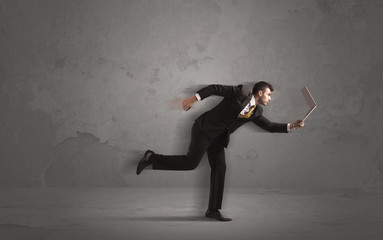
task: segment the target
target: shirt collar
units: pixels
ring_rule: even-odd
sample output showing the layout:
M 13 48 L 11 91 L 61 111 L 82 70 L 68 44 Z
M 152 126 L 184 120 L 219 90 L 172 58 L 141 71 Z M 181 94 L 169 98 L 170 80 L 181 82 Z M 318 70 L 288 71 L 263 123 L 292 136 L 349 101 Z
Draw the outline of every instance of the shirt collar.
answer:
M 252 95 L 252 97 L 250 101 L 250 106 L 254 106 L 256 102 L 255 101 L 254 95 Z

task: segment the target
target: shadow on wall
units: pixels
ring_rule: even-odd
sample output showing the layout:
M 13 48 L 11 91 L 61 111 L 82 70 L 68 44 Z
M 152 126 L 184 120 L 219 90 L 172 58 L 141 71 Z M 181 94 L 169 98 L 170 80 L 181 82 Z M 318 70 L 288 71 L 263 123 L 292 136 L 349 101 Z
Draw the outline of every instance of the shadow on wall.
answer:
M 78 132 L 77 137 L 69 138 L 54 148 L 52 160 L 45 173 L 45 181 L 47 187 L 123 187 L 127 185 L 121 177 L 119 173 L 120 151 L 106 143 L 100 143 L 100 140 L 91 134 Z

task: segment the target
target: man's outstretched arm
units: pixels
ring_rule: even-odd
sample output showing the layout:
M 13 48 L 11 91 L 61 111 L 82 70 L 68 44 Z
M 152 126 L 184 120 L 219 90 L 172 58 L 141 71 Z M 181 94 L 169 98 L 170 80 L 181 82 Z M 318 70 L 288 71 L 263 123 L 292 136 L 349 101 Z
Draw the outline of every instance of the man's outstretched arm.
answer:
M 188 111 L 192 106 L 195 101 L 199 101 L 212 95 L 216 95 L 224 97 L 231 97 L 235 94 L 240 94 L 242 89 L 242 85 L 234 86 L 228 86 L 216 84 L 212 84 L 205 87 L 198 91 L 195 95 L 195 96 L 188 98 L 183 101 L 183 110 Z
M 266 118 L 262 116 L 259 117 L 259 118 L 253 121 L 254 123 L 265 130 L 269 132 L 275 132 L 286 133 L 291 130 L 294 129 L 300 128 L 304 126 L 304 122 L 300 121 L 302 120 L 297 120 L 296 122 L 292 123 L 275 123 L 270 121 Z
M 197 93 L 200 98 L 200 99 L 197 100 L 202 100 L 212 95 L 223 96 L 221 97 L 229 98 L 234 97 L 232 96 L 241 94 L 242 86 L 243 85 L 233 86 L 216 84 L 212 84 L 203 88 L 197 92 Z

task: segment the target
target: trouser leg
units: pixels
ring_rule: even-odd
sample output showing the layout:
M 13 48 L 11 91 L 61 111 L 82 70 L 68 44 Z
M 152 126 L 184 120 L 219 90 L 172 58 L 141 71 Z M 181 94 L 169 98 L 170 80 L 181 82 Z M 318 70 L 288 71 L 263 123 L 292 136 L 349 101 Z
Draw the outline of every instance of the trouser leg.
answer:
M 197 123 L 194 123 L 191 133 L 191 139 L 187 155 L 164 155 L 156 154 L 152 155 L 151 159 L 153 163 L 153 169 L 160 170 L 192 170 L 196 168 L 200 162 L 204 154 L 208 148 L 211 144 L 211 140 L 206 137 L 199 127 Z
M 224 147 L 217 143 L 213 143 L 207 151 L 209 163 L 211 167 L 210 188 L 209 205 L 209 209 L 221 209 L 222 202 L 223 196 L 224 186 L 226 167 Z

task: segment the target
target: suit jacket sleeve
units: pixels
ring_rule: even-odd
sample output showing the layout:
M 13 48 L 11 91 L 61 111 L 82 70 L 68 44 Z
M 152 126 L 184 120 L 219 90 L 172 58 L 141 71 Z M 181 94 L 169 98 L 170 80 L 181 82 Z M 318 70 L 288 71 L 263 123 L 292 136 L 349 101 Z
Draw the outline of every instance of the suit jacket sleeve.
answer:
M 215 84 L 213 84 L 203 88 L 197 92 L 200 95 L 201 99 L 202 100 L 212 95 L 216 95 L 221 96 L 227 98 L 231 98 L 240 94 L 241 94 L 242 86 L 243 85 L 233 86 L 227 86 Z
M 269 132 L 273 132 L 288 133 L 287 128 L 287 123 L 278 123 L 270 122 L 268 119 L 261 115 L 261 116 L 252 121 L 254 122 L 254 123 L 263 129 Z

